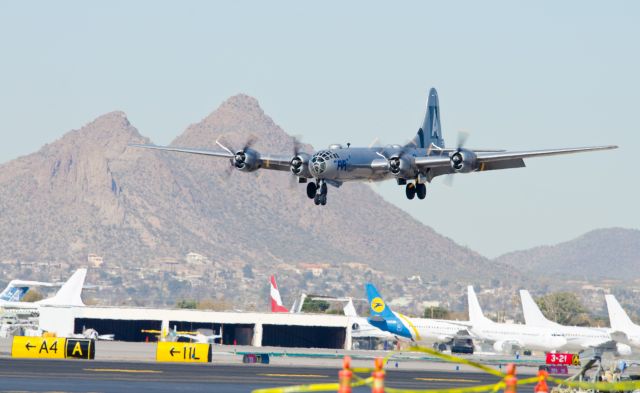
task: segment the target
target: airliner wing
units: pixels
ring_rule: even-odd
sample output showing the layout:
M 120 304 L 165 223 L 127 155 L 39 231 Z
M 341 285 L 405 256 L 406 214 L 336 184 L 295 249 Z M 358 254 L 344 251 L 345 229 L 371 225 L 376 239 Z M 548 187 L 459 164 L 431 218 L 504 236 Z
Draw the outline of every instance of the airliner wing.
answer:
M 130 147 L 141 148 L 166 151 L 208 156 L 228 159 L 232 159 L 236 156 L 231 151 L 221 150 L 213 150 L 177 147 L 152 145 L 136 144 L 129 144 Z M 293 157 L 281 155 L 259 154 L 260 168 L 265 169 L 279 170 L 286 171 L 290 171 L 290 164 Z

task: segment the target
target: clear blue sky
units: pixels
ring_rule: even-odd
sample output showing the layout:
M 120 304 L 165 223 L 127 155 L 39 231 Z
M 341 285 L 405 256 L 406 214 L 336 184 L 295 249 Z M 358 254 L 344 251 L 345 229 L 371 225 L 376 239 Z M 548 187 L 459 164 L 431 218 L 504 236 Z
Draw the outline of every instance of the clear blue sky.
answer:
M 430 187 L 427 201 L 405 201 L 403 190 L 390 182 L 373 189 L 420 220 L 460 243 L 490 256 L 526 247 L 563 241 L 595 228 L 614 226 L 640 228 L 639 152 L 640 148 L 640 2 L 547 1 L 526 3 L 514 1 L 492 2 L 308 2 L 76 1 L 2 1 L 0 5 L 0 163 L 29 153 L 105 112 L 123 109 L 140 132 L 160 144 L 168 143 L 190 124 L 204 117 L 228 97 L 241 91 L 256 97 L 268 114 L 289 133 L 302 135 L 305 142 L 320 148 L 336 141 L 367 145 L 377 136 L 385 143 L 401 143 L 413 137 L 422 119 L 427 90 L 433 85 L 439 89 L 445 140 L 454 145 L 458 129 L 470 130 L 469 147 L 523 149 L 608 144 L 620 144 L 619 151 L 530 160 L 526 169 L 457 176 L 454 187 L 448 188 L 437 178 Z

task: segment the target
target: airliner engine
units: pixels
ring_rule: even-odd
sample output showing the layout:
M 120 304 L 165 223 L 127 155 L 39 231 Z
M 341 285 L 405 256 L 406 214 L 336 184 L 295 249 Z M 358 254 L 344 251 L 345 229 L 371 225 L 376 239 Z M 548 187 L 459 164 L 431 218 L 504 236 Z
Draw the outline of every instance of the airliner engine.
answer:
M 626 344 L 618 343 L 616 343 L 616 351 L 618 356 L 627 356 L 631 355 L 632 351 L 630 346 Z
M 515 349 L 519 348 L 519 344 L 516 342 L 503 340 L 505 341 L 498 341 L 493 344 L 493 347 L 496 352 L 505 353 L 510 353 L 514 352 Z

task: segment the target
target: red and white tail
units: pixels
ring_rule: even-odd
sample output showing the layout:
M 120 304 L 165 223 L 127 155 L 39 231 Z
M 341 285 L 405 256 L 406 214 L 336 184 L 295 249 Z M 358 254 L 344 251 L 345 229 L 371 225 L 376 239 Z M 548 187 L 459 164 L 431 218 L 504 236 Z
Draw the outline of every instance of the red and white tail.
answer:
M 285 306 L 284 308 L 281 298 L 280 293 L 278 289 L 274 274 L 270 278 L 270 287 L 271 309 L 272 312 L 290 312 Z

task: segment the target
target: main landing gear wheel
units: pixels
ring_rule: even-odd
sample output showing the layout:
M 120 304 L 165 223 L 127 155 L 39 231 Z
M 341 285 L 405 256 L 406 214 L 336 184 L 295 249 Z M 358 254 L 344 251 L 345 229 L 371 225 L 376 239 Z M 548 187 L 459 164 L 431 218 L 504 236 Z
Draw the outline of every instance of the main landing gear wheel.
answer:
M 317 205 L 322 205 L 322 206 L 326 205 L 327 201 L 327 195 L 325 194 L 317 194 L 314 198 L 314 203 Z
M 327 185 L 324 181 L 320 181 L 319 184 L 309 183 L 307 190 L 307 195 L 311 198 L 313 198 L 316 205 L 320 205 L 324 206 L 327 202 L 327 196 L 328 190 Z M 311 195 L 311 191 L 313 191 L 313 195 Z M 313 185 L 313 187 L 310 186 Z
M 418 198 L 418 199 L 422 200 L 425 199 L 427 191 L 426 186 L 425 184 L 420 183 L 416 185 L 416 194 Z
M 306 190 L 308 198 L 313 200 L 316 195 L 317 190 L 317 186 L 315 182 L 309 182 L 307 186 L 307 190 Z
M 416 188 L 414 184 L 412 183 L 410 183 L 406 185 L 406 197 L 410 200 L 414 199 L 414 198 L 416 194 Z

